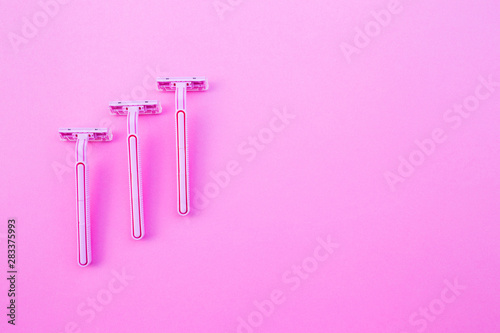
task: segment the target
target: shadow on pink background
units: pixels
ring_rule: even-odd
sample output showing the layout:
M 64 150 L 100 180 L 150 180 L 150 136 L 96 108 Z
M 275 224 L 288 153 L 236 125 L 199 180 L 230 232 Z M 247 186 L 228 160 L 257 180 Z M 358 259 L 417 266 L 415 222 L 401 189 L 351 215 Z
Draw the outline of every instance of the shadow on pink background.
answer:
M 0 331 L 35 332 L 396 332 L 500 332 L 500 325 L 499 170 L 500 52 L 500 4 L 496 1 L 313 1 L 297 3 L 286 1 L 192 1 L 122 2 L 32 0 L 0 4 L 0 49 L 2 109 L 0 156 L 1 262 Z M 93 264 L 86 268 L 77 267 L 73 160 L 74 144 L 58 141 L 58 127 L 112 127 L 113 142 L 89 145 Z M 195 211 L 187 218 L 176 214 L 174 94 L 156 92 L 153 82 L 159 76 L 207 75 L 211 88 L 205 93 L 188 93 L 191 191 Z M 111 100 L 132 99 L 160 99 L 164 114 L 140 118 L 146 237 L 140 241 L 131 240 L 127 173 L 126 118 L 110 116 L 107 106 Z M 17 218 L 16 327 L 7 324 L 7 219 Z M 233 175 L 227 175 L 228 164 L 236 167 Z

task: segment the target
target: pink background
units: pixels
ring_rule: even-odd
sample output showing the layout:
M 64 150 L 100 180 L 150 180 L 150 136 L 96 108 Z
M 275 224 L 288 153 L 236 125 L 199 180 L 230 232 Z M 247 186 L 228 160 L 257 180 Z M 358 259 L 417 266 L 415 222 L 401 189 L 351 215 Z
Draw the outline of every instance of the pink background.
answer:
M 7 218 L 16 217 L 18 228 L 17 332 L 423 332 L 500 332 L 499 248 L 500 156 L 500 86 L 455 129 L 444 117 L 447 111 L 474 94 L 482 76 L 500 82 L 499 1 L 401 1 L 401 9 L 378 31 L 371 12 L 387 9 L 390 1 L 291 1 L 222 0 L 230 9 L 218 15 L 212 0 L 122 1 L 70 1 L 45 22 L 37 0 L 0 3 L 0 55 L 2 100 L 0 192 L 1 230 L 0 331 L 13 330 L 7 323 L 6 242 Z M 209 92 L 188 94 L 191 189 L 210 192 L 210 202 L 184 218 L 176 214 L 174 95 L 153 90 L 154 76 L 206 75 L 210 82 Z M 72 164 L 74 145 L 57 139 L 59 126 L 111 126 L 115 137 L 111 143 L 89 143 L 93 265 L 83 269 L 76 265 L 75 191 Z M 126 146 L 126 118 L 108 115 L 107 102 L 131 97 L 161 100 L 164 114 L 139 118 L 143 164 L 146 236 L 141 242 L 131 240 L 130 230 Z M 401 156 L 406 160 L 418 148 L 414 141 L 430 139 L 435 128 L 441 128 L 446 137 L 404 181 L 391 188 L 384 175 L 397 172 Z M 241 155 L 237 147 L 250 148 L 248 138 L 266 134 L 277 110 L 296 116 L 249 162 L 250 153 Z M 342 42 L 353 45 L 356 34 L 368 24 L 377 35 L 348 61 L 341 49 Z M 8 39 L 13 33 L 22 36 L 23 16 L 32 21 L 34 15 L 43 26 L 16 51 Z M 219 173 L 233 159 L 241 168 L 222 189 L 215 186 L 209 172 Z M 318 246 L 317 237 L 340 245 L 321 263 L 311 259 Z M 292 266 L 304 263 L 315 269 L 297 285 L 287 282 Z M 253 301 L 265 302 L 276 289 L 284 293 L 279 304 L 262 316 Z M 121 283 L 113 275 L 125 271 L 131 279 Z M 431 307 L 432 319 L 424 319 L 419 310 Z M 461 290 L 453 294 L 446 283 L 459 283 Z M 98 299 L 99 310 L 90 310 L 89 299 Z

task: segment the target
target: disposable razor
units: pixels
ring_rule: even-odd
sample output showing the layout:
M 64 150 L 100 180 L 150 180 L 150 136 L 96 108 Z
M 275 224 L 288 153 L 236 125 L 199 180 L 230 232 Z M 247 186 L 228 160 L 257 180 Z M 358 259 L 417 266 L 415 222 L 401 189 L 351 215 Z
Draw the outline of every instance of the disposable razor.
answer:
M 144 236 L 144 213 L 143 204 L 142 183 L 138 128 L 138 116 L 146 114 L 160 114 L 162 110 L 158 101 L 122 101 L 112 102 L 109 104 L 111 113 L 115 115 L 127 115 L 128 119 L 128 134 L 127 138 L 128 156 L 129 178 L 130 196 L 131 206 L 132 238 L 138 240 Z
M 205 77 L 167 77 L 157 79 L 158 90 L 165 91 L 175 91 L 176 122 L 177 150 L 177 165 L 178 213 L 181 215 L 187 215 L 190 209 L 189 196 L 189 183 L 188 160 L 187 120 L 186 107 L 186 91 L 203 91 L 208 89 L 208 83 Z
M 76 161 L 75 165 L 76 185 L 77 226 L 77 246 L 78 264 L 83 267 L 89 265 L 92 259 L 91 250 L 91 225 L 90 220 L 88 178 L 87 155 L 87 143 L 90 141 L 108 141 L 112 140 L 112 133 L 105 128 L 60 128 L 59 132 L 61 140 L 66 141 L 76 141 Z

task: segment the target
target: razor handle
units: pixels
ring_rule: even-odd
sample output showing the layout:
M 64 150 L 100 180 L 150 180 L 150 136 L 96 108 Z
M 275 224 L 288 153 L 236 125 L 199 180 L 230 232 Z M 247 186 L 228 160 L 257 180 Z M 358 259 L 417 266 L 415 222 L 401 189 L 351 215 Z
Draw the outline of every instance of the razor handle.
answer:
M 131 207 L 132 235 L 133 239 L 140 240 L 144 235 L 143 197 L 142 188 L 142 178 L 141 174 L 139 142 L 137 127 L 138 123 L 138 116 L 139 114 L 138 109 L 129 111 L 128 118 L 128 126 L 129 124 L 127 141 L 128 149 L 128 162 L 129 170 L 130 192 Z
M 189 213 L 189 189 L 188 166 L 188 158 L 187 135 L 187 123 L 186 112 L 183 110 L 178 110 L 176 114 L 177 149 L 177 169 L 178 207 L 178 213 L 181 215 L 185 215 Z
M 91 240 L 88 190 L 88 169 L 86 161 L 86 152 L 88 140 L 88 136 L 85 135 L 81 137 L 78 137 L 76 147 L 76 161 L 75 166 L 76 184 L 77 224 L 77 254 L 78 264 L 83 267 L 89 265 L 91 261 Z

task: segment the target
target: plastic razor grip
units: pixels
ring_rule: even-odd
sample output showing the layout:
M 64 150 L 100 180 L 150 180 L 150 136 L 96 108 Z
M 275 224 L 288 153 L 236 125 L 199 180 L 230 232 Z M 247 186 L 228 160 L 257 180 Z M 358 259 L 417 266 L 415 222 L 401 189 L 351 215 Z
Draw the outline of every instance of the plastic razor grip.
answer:
M 132 237 L 137 240 L 141 239 L 144 235 L 143 206 L 141 182 L 140 161 L 139 146 L 138 137 L 134 134 L 128 135 L 128 152 L 129 162 L 130 184 L 130 188 L 132 232 Z
M 177 167 L 178 175 L 177 179 L 178 195 L 178 213 L 181 215 L 185 215 L 189 213 L 189 190 L 188 167 L 188 157 L 187 134 L 187 120 L 185 111 L 179 110 L 176 114 L 177 151 Z
M 90 226 L 88 194 L 88 173 L 86 164 L 83 162 L 77 162 L 75 167 L 76 175 L 77 207 L 77 241 L 78 263 L 80 266 L 84 267 L 90 264 L 91 260 Z

